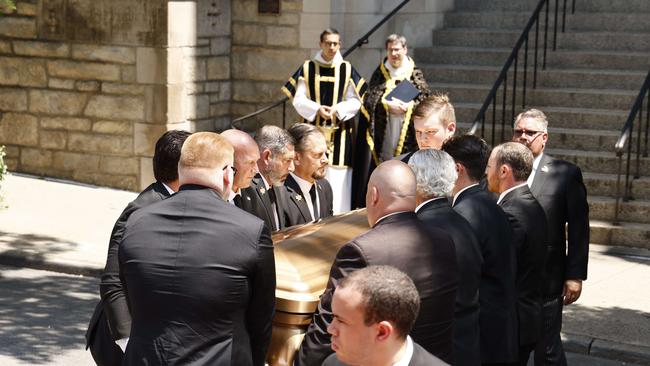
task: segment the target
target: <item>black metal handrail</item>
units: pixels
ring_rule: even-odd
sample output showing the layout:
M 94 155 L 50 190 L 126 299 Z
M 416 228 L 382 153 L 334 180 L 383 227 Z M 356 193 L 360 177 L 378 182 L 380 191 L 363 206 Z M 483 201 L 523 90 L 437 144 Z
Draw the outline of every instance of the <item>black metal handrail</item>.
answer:
M 636 162 L 636 168 L 633 178 L 636 179 L 640 178 L 640 171 L 641 155 L 648 158 L 648 136 L 650 121 L 650 71 L 649 71 L 637 97 L 631 109 L 620 136 L 615 145 L 615 152 L 618 158 L 618 171 L 616 189 L 616 200 L 614 218 L 614 224 L 619 224 L 618 219 L 621 200 L 626 201 L 632 199 L 632 195 L 631 188 L 632 182 L 630 178 L 631 174 L 631 162 L 633 153 L 632 150 L 635 126 L 634 121 L 638 119 L 636 146 L 635 156 Z M 621 195 L 621 182 L 623 159 L 623 155 L 627 152 L 625 179 L 625 190 Z M 643 117 L 644 99 L 647 95 L 648 100 L 646 106 L 645 129 L 645 133 L 642 132 L 643 128 Z M 643 153 L 642 150 L 642 139 L 643 141 Z
M 344 58 L 363 45 L 368 43 L 369 37 L 380 27 L 411 0 L 404 0 L 399 4 L 364 35 L 357 40 L 353 45 L 342 54 Z M 282 124 L 285 129 L 286 127 L 286 103 L 289 98 L 285 96 L 283 99 L 249 114 L 235 119 L 231 123 L 231 127 L 234 128 L 240 129 L 237 123 L 251 118 L 282 105 L 283 110 L 282 117 Z
M 524 64 L 522 88 L 522 109 L 526 108 L 526 101 L 528 77 L 529 39 L 531 31 L 535 26 L 532 86 L 533 90 L 537 88 L 539 38 L 540 34 L 540 17 L 543 11 L 545 12 L 543 38 L 542 69 L 546 69 L 549 28 L 549 10 L 551 0 L 540 0 L 502 68 L 496 80 L 473 122 L 468 134 L 476 134 L 477 130 L 481 127 L 481 134 L 485 138 L 485 126 L 487 109 L 492 105 L 492 116 L 491 143 L 495 145 L 497 115 L 496 111 L 497 103 L 497 94 L 503 85 L 501 120 L 501 141 L 505 141 L 505 127 L 507 118 L 508 76 L 510 69 L 514 66 L 513 74 L 511 116 L 510 121 L 514 121 L 517 102 L 517 83 L 519 55 L 523 45 L 524 49 Z M 555 0 L 553 35 L 553 51 L 557 49 L 558 18 L 559 12 L 559 0 Z M 563 0 L 561 30 L 564 34 L 566 28 L 567 0 Z M 572 0 L 571 13 L 575 13 L 575 0 Z

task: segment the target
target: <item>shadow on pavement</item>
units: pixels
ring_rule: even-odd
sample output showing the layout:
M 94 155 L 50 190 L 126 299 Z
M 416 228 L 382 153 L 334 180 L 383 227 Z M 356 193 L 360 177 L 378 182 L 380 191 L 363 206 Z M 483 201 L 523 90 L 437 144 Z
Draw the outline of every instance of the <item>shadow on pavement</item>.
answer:
M 563 323 L 563 331 L 568 333 L 577 334 L 614 342 L 648 347 L 648 336 L 650 333 L 650 313 L 638 310 L 619 307 L 606 307 L 586 306 L 578 304 L 573 304 L 564 308 Z
M 601 253 L 608 256 L 612 256 L 620 258 L 630 262 L 648 265 L 650 265 L 650 250 L 642 248 L 633 248 L 612 246 L 607 248 Z
M 97 279 L 7 267 L 0 267 L 0 315 L 0 342 L 3 355 L 15 358 L 29 364 L 40 365 L 50 363 L 56 355 L 72 349 L 82 349 L 86 346 L 84 336 L 88 322 L 98 298 Z

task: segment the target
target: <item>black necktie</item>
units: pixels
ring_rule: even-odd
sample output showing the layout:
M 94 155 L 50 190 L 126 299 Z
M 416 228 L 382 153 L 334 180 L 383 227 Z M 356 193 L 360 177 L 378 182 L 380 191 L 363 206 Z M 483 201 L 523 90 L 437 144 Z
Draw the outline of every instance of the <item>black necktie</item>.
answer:
M 233 199 L 234 204 L 238 207 L 241 208 L 242 206 L 242 198 L 240 194 L 237 194 Z
M 271 187 L 266 191 L 268 192 L 268 196 L 271 203 L 271 204 L 275 204 L 276 202 L 276 195 L 274 190 L 273 187 Z
M 319 209 L 317 199 L 316 184 L 314 183 L 309 191 L 312 203 L 314 218 L 315 221 L 319 220 L 320 216 L 319 213 Z

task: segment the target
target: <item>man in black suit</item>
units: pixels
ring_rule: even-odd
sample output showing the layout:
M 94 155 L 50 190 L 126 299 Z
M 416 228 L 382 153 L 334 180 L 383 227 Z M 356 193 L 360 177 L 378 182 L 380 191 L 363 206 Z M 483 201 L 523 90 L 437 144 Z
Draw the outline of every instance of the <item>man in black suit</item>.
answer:
M 333 295 L 332 304 L 332 312 L 333 320 L 327 329 L 332 339 L 332 348 L 336 353 L 329 356 L 322 366 L 365 365 L 393 365 L 426 366 L 447 365 L 413 341 L 409 335 L 418 315 L 420 304 L 418 292 L 413 282 L 406 274 L 391 266 L 371 266 L 356 271 L 342 279 Z
M 461 135 L 447 140 L 443 145 L 442 150 L 448 153 L 455 160 L 457 174 L 452 205 L 454 210 L 467 219 L 478 240 L 483 260 L 479 290 L 480 318 L 480 345 L 481 361 L 483 365 L 511 364 L 517 361 L 518 345 L 518 327 L 516 307 L 517 298 L 515 285 L 516 273 L 516 263 L 515 248 L 512 242 L 512 231 L 506 215 L 493 198 L 491 194 L 482 189 L 479 184 L 485 172 L 490 150 L 485 141 L 474 135 Z
M 328 163 L 326 139 L 316 126 L 304 123 L 296 123 L 288 131 L 295 141 L 295 158 L 294 162 L 295 168 L 294 172 L 290 173 L 284 184 L 287 191 L 287 195 L 284 210 L 286 226 L 290 226 L 312 222 L 331 216 L 333 212 L 333 195 L 331 187 L 325 176 Z
M 586 197 L 587 195 L 580 168 L 568 162 L 556 159 L 543 153 L 548 137 L 547 129 L 548 121 L 543 111 L 532 109 L 519 114 L 514 125 L 513 141 L 524 143 L 531 151 L 534 157 L 533 169 L 527 181 L 531 191 L 545 211 L 548 223 L 547 259 L 545 269 L 543 295 L 543 309 L 544 321 L 543 336 L 535 351 L 535 365 L 567 365 L 560 337 L 562 322 L 562 307 L 576 301 L 581 293 L 583 280 L 587 279 L 587 270 L 589 243 L 589 209 Z
M 120 276 L 125 287 L 132 318 L 131 334 L 124 358 L 124 365 L 165 364 L 223 365 L 263 365 L 271 334 L 271 320 L 274 312 L 275 270 L 273 247 L 269 231 L 262 220 L 225 202 L 233 181 L 233 148 L 222 136 L 209 132 L 199 132 L 190 136 L 183 145 L 179 166 L 180 191 L 168 199 L 141 209 L 129 218 L 119 252 Z
M 272 125 L 266 125 L 255 132 L 255 140 L 259 149 L 260 158 L 256 161 L 259 173 L 252 179 L 251 186 L 243 190 L 244 204 L 242 208 L 263 219 L 269 228 L 273 231 L 283 229 L 286 225 L 284 211 L 287 199 L 286 190 L 283 185 L 290 172 L 294 172 L 294 163 L 295 153 L 294 148 L 295 142 L 293 138 L 285 129 Z
M 414 171 L 416 178 L 416 201 L 418 205 L 415 211 L 418 217 L 428 229 L 439 228 L 449 234 L 454 242 L 458 271 L 458 287 L 456 296 L 454 326 L 454 350 L 453 365 L 461 365 L 474 366 L 481 363 L 480 350 L 479 311 L 479 285 L 483 260 L 477 239 L 473 232 L 472 228 L 465 218 L 453 210 L 448 199 L 452 193 L 457 176 L 454 161 L 446 152 L 439 150 L 427 149 L 415 152 L 409 161 L 409 165 Z
M 320 365 L 331 352 L 329 335 L 326 329 L 332 321 L 331 307 L 332 295 L 341 279 L 356 270 L 372 265 L 391 265 L 406 273 L 415 283 L 421 299 L 421 311 L 409 336 L 429 352 L 446 362 L 452 357 L 454 308 L 458 278 L 454 245 L 450 236 L 443 231 L 434 229 L 428 230 L 415 214 L 415 177 L 411 169 L 403 162 L 392 160 L 380 164 L 373 172 L 369 180 L 366 201 L 368 221 L 372 229 L 347 243 L 338 251 L 330 272 L 330 278 L 301 346 L 297 360 L 298 365 Z
M 92 316 L 86 335 L 86 348 L 90 348 L 93 357 L 97 365 L 102 366 L 112 365 L 117 366 L 121 365 L 123 356 L 123 349 L 129 336 L 131 324 L 131 319 L 119 275 L 118 250 L 124 231 L 126 223 L 131 214 L 140 208 L 161 200 L 176 192 L 179 186 L 177 168 L 182 145 L 190 133 L 186 131 L 176 130 L 171 130 L 164 133 L 156 142 L 153 160 L 153 168 L 156 181 L 143 190 L 134 201 L 130 202 L 121 214 L 114 226 L 109 243 L 106 265 L 101 277 L 100 288 L 101 299 L 98 303 Z
M 518 299 L 519 341 L 519 365 L 526 366 L 530 353 L 535 347 L 541 336 L 542 320 L 542 283 L 545 261 L 547 237 L 547 224 L 544 210 L 531 193 L 526 181 L 532 169 L 533 156 L 529 149 L 520 143 L 508 142 L 497 146 L 493 150 L 488 161 L 486 172 L 490 191 L 500 194 L 497 204 L 501 206 L 508 217 L 513 231 L 513 243 L 516 248 L 517 262 L 517 270 L 516 283 Z

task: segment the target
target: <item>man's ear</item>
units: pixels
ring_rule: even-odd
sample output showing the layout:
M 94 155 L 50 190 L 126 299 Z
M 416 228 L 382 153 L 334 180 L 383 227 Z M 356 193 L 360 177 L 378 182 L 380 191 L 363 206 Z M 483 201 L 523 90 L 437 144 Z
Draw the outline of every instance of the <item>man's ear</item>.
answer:
M 499 175 L 501 178 L 505 178 L 511 170 L 511 168 L 510 166 L 506 164 L 503 164 L 499 166 Z
M 382 321 L 378 323 L 377 324 L 376 329 L 377 331 L 376 336 L 376 340 L 379 342 L 384 342 L 390 338 L 390 337 L 395 331 L 393 324 L 388 321 Z
M 369 189 L 370 198 L 370 202 L 372 206 L 375 206 L 378 201 L 379 197 L 379 193 L 377 187 L 375 186 L 371 186 Z
M 261 158 L 265 165 L 269 165 L 271 159 L 272 153 L 270 149 L 267 148 L 263 150 L 261 154 Z
M 465 171 L 465 167 L 461 164 L 456 162 L 455 165 L 455 169 L 457 173 L 457 175 L 460 175 L 461 172 Z
M 456 122 L 450 122 L 447 127 L 448 135 L 449 137 L 453 136 L 456 130 Z

